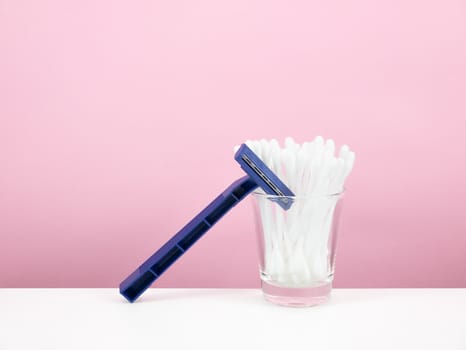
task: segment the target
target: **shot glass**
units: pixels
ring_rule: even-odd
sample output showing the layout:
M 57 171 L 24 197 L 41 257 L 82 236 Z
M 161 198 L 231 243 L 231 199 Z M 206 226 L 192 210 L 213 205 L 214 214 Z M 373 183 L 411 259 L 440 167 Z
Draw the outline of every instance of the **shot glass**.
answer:
M 318 305 L 328 300 L 331 292 L 335 266 L 335 256 L 339 221 L 342 205 L 343 192 L 330 195 L 317 195 L 305 197 L 288 197 L 292 204 L 290 210 L 285 210 L 276 203 L 277 197 L 253 191 L 253 203 L 256 228 L 259 245 L 259 265 L 262 290 L 266 300 L 276 304 L 297 307 Z

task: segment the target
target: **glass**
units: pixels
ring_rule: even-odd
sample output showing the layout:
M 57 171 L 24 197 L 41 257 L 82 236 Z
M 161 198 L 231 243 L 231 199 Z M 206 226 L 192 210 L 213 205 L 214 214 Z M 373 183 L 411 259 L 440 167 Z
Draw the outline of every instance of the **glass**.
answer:
M 273 303 L 288 306 L 311 306 L 323 303 L 329 298 L 332 287 L 335 263 L 335 257 L 337 234 L 343 193 L 328 195 L 301 197 L 288 197 L 293 203 L 289 210 L 285 210 L 276 203 L 277 197 L 253 191 L 253 204 L 257 235 L 259 242 L 259 264 L 262 289 L 265 299 Z

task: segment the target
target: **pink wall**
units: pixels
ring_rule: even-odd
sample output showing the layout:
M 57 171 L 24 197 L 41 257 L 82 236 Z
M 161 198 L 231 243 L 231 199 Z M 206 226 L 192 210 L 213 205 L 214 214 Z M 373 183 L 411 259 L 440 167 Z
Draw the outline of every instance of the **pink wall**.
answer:
M 342 287 L 466 287 L 466 6 L 464 0 L 435 1 L 415 0 L 297 1 L 242 0 L 228 1 L 118 1 L 0 0 L 0 287 L 113 287 L 233 180 L 243 174 L 232 158 L 232 146 L 248 138 L 293 136 L 301 142 L 320 134 L 351 145 L 359 156 L 348 186 L 339 245 L 336 285 Z M 158 282 L 158 286 L 223 287 L 258 287 L 255 238 L 250 203 L 244 203 L 231 212 Z

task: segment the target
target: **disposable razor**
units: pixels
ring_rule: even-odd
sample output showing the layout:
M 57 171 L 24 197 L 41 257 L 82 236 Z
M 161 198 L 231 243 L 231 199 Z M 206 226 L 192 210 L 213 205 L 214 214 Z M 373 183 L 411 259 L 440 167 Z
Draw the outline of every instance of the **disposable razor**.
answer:
M 158 278 L 201 237 L 230 210 L 256 188 L 260 186 L 270 197 L 274 201 L 286 211 L 293 204 L 289 197 L 294 195 L 292 191 L 278 178 L 246 144 L 242 144 L 235 155 L 235 159 L 247 175 L 235 181 L 227 188 L 205 208 L 131 274 L 120 284 L 120 292 L 128 301 L 133 302 Z

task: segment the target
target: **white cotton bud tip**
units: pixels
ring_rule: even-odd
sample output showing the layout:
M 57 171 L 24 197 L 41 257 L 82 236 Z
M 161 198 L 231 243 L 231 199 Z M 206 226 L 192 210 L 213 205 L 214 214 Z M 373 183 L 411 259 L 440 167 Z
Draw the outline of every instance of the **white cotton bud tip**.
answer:
M 236 154 L 240 147 L 240 145 L 235 145 L 233 149 L 234 153 Z
M 301 145 L 301 149 L 305 150 L 305 151 L 309 150 L 309 149 L 312 144 L 312 142 L 307 141 L 305 142 Z
M 327 156 L 333 156 L 335 151 L 335 143 L 333 139 L 328 139 L 325 144 L 325 151 Z
M 261 139 L 260 142 L 261 146 L 264 151 L 266 151 L 270 148 L 269 146 L 269 142 L 265 139 Z
M 346 157 L 349 152 L 349 146 L 345 144 L 346 145 L 342 145 L 339 152 L 339 158 L 343 158 L 342 159 L 346 158 Z
M 273 139 L 270 141 L 270 145 L 272 149 L 280 149 L 280 145 L 278 141 L 275 139 Z
M 323 145 L 324 143 L 324 138 L 322 136 L 318 136 L 312 141 L 317 145 Z
M 255 141 L 252 141 L 252 148 L 251 148 L 256 155 L 260 158 L 262 158 L 262 149 L 260 141 L 257 140 L 253 140 Z
M 296 143 L 292 137 L 286 137 L 285 140 L 285 147 L 288 148 L 294 148 L 296 145 Z
M 256 142 L 252 140 L 246 140 L 245 144 L 254 152 L 257 153 L 257 149 Z
M 345 160 L 345 169 L 344 180 L 349 175 L 353 167 L 355 159 L 355 153 L 353 152 L 349 152 Z

